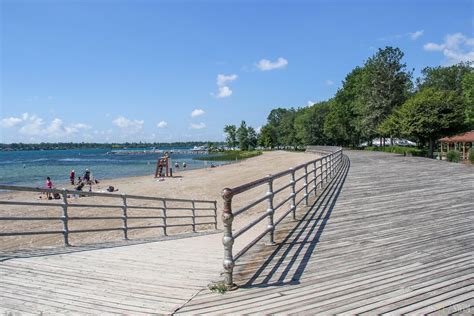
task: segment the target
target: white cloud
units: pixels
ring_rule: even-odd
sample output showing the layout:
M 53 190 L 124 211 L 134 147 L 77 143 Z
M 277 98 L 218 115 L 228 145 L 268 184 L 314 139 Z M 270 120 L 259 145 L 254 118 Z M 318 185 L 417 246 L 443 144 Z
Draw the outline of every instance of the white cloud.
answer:
M 196 109 L 191 112 L 191 117 L 197 117 L 202 115 L 205 114 L 205 111 L 201 109 Z
M 10 117 L 9 118 L 5 118 L 1 120 L 0 125 L 0 127 L 7 128 L 13 127 L 13 126 L 17 125 L 22 122 L 22 118 Z
M 335 83 L 333 81 L 328 79 L 329 80 L 325 80 L 325 84 L 329 86 L 333 85 Z
M 233 93 L 231 89 L 227 86 L 221 86 L 223 87 L 218 87 L 218 94 L 215 96 L 218 98 L 223 98 L 228 97 Z
M 232 91 L 227 84 L 228 82 L 232 82 L 238 78 L 239 77 L 235 74 L 228 75 L 218 74 L 217 79 L 218 92 L 216 95 L 217 98 L 222 98 L 229 97 L 232 93 Z
M 468 37 L 461 33 L 455 33 L 446 35 L 443 43 L 439 44 L 431 42 L 427 43 L 423 46 L 426 51 L 440 51 L 446 57 L 445 64 L 450 65 L 462 62 L 474 61 L 474 38 Z
M 224 86 L 229 82 L 236 80 L 239 77 L 235 74 L 228 75 L 218 74 L 217 79 L 217 85 L 220 86 Z
M 307 102 L 307 106 L 311 106 L 315 104 L 316 102 L 310 100 Z
M 131 120 L 126 118 L 122 116 L 119 117 L 112 121 L 113 124 L 120 128 L 125 129 L 129 129 L 130 132 L 135 131 L 141 130 L 143 128 L 144 120 Z
M 259 133 L 261 132 L 262 126 L 258 126 L 256 129 L 256 132 Z M 226 134 L 223 135 L 226 136 Z
M 283 68 L 287 66 L 288 65 L 288 61 L 284 58 L 280 57 L 277 61 L 273 62 L 269 60 L 265 59 L 261 59 L 256 65 L 259 70 L 264 71 L 269 71 L 271 70 Z
M 202 129 L 206 127 L 206 124 L 202 122 L 197 124 L 192 123 L 190 124 L 190 128 L 193 129 Z
M 416 40 L 422 36 L 423 36 L 424 32 L 424 30 L 416 30 L 418 31 L 408 33 L 408 34 L 412 40 Z
M 168 125 L 169 124 L 165 121 L 159 121 L 161 122 L 157 123 L 157 127 L 160 128 L 166 128 Z

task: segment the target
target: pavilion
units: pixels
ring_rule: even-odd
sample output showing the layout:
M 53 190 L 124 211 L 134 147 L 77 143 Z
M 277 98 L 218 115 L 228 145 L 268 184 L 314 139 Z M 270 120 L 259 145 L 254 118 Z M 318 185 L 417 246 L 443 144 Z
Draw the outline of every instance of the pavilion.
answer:
M 439 139 L 440 144 L 440 148 L 441 158 L 446 157 L 447 152 L 451 150 L 456 150 L 460 152 L 462 159 L 468 159 L 469 152 L 470 148 L 474 148 L 474 130 L 467 132 L 450 137 L 446 137 Z

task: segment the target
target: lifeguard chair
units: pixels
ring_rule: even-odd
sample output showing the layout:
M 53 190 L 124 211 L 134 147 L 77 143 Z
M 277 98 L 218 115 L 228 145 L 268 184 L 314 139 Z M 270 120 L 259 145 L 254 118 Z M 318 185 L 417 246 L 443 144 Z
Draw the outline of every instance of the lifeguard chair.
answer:
M 155 174 L 155 178 L 162 177 L 168 177 L 170 176 L 169 167 L 169 157 L 166 153 L 163 157 L 158 158 L 157 163 Z

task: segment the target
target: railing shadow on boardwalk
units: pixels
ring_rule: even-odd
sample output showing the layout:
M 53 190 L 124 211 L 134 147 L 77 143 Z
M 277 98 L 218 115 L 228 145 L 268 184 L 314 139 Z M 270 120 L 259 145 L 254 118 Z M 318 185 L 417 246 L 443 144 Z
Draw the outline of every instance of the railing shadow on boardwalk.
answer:
M 65 247 L 63 246 L 46 248 L 5 251 L 0 251 L 0 262 L 2 262 L 13 259 L 50 256 L 55 255 L 61 255 L 65 254 L 90 251 L 111 248 L 123 247 L 156 242 L 181 239 L 213 234 L 219 234 L 223 231 L 219 229 L 217 230 L 185 233 L 167 236 L 160 236 L 151 238 L 147 238 L 128 240 L 122 240 L 106 242 Z
M 304 272 L 311 256 L 314 253 L 345 182 L 350 166 L 350 161 L 348 157 L 344 155 L 342 167 L 336 176 L 324 187 L 303 217 L 299 220 L 297 224 L 287 230 L 285 229 L 279 231 L 279 239 L 284 239 L 275 246 L 262 246 L 265 248 L 259 250 L 260 254 L 267 255 L 265 261 L 253 261 L 250 265 L 245 263 L 241 266 L 245 272 L 238 273 L 243 288 L 266 287 L 274 286 L 293 285 L 300 283 L 300 279 Z M 251 267 L 259 267 L 256 271 Z M 248 256 L 253 255 L 249 253 Z

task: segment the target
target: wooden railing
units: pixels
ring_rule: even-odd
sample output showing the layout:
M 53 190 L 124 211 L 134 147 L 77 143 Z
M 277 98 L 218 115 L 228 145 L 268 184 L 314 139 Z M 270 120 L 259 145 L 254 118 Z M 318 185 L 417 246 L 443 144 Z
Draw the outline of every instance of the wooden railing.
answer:
M 267 236 L 269 244 L 274 244 L 275 227 L 290 214 L 295 220 L 297 207 L 303 202 L 308 206 L 308 199 L 311 194 L 316 195 L 318 188 L 322 188 L 335 174 L 342 165 L 342 148 L 326 146 L 311 146 L 307 148 L 307 152 L 312 152 L 323 155 L 319 158 L 289 169 L 234 188 L 225 188 L 222 192 L 224 203 L 222 218 L 224 229 L 223 243 L 224 249 L 224 258 L 223 262 L 224 274 L 224 285 L 228 288 L 234 288 L 233 275 L 233 269 L 236 261 L 240 258 L 263 237 Z M 267 185 L 267 191 L 265 195 L 257 198 L 253 201 L 237 210 L 232 210 L 232 199 L 239 194 L 263 185 Z M 232 227 L 233 219 L 266 200 L 268 209 L 257 214 L 258 217 L 235 232 Z M 234 255 L 233 250 L 234 241 L 259 223 L 266 218 L 268 225 L 253 240 L 249 242 L 238 252 Z M 288 183 L 279 188 L 274 187 L 275 180 L 285 177 L 289 177 Z M 278 219 L 274 220 L 274 215 L 277 210 L 288 204 L 291 204 Z M 291 188 L 290 194 L 274 205 L 275 197 L 282 195 L 287 188 Z M 304 181 L 300 188 L 295 189 L 300 181 Z M 298 178 L 294 175 L 299 171 L 303 173 Z
M 62 208 L 62 216 L 42 216 L 33 211 L 28 210 L 33 216 L 6 216 L 0 215 L 0 221 L 16 222 L 21 221 L 40 221 L 45 222 L 62 221 L 62 230 L 10 231 L 0 231 L 0 237 L 9 236 L 43 235 L 48 234 L 63 234 L 64 246 L 70 246 L 69 234 L 114 231 L 123 231 L 123 239 L 128 239 L 129 230 L 141 230 L 155 228 L 162 229 L 164 236 L 168 234 L 167 229 L 171 227 L 192 227 L 193 232 L 196 232 L 196 226 L 205 225 L 213 225 L 217 230 L 217 201 L 201 200 L 179 199 L 133 195 L 79 191 L 37 188 L 5 185 L 0 185 L 0 190 L 19 192 L 34 192 L 60 195 L 61 201 L 48 200 L 44 202 L 28 201 L 0 200 L 0 205 L 6 205 L 32 207 Z M 91 221 L 98 220 L 114 221 L 121 220 L 122 224 L 120 227 L 98 228 L 70 229 L 71 221 Z M 70 210 L 79 208 L 107 209 L 121 209 L 121 215 L 91 216 L 70 216 Z M 90 204 L 74 203 L 72 196 L 112 198 L 120 203 L 102 204 L 96 203 Z M 131 201 L 137 200 L 158 203 L 162 205 L 156 206 L 132 205 Z M 135 210 L 146 210 L 158 213 L 151 215 L 129 215 Z M 130 220 L 139 220 L 154 221 L 146 225 L 142 224 L 138 226 L 130 225 Z M 169 223 L 174 219 L 183 219 L 188 223 Z

